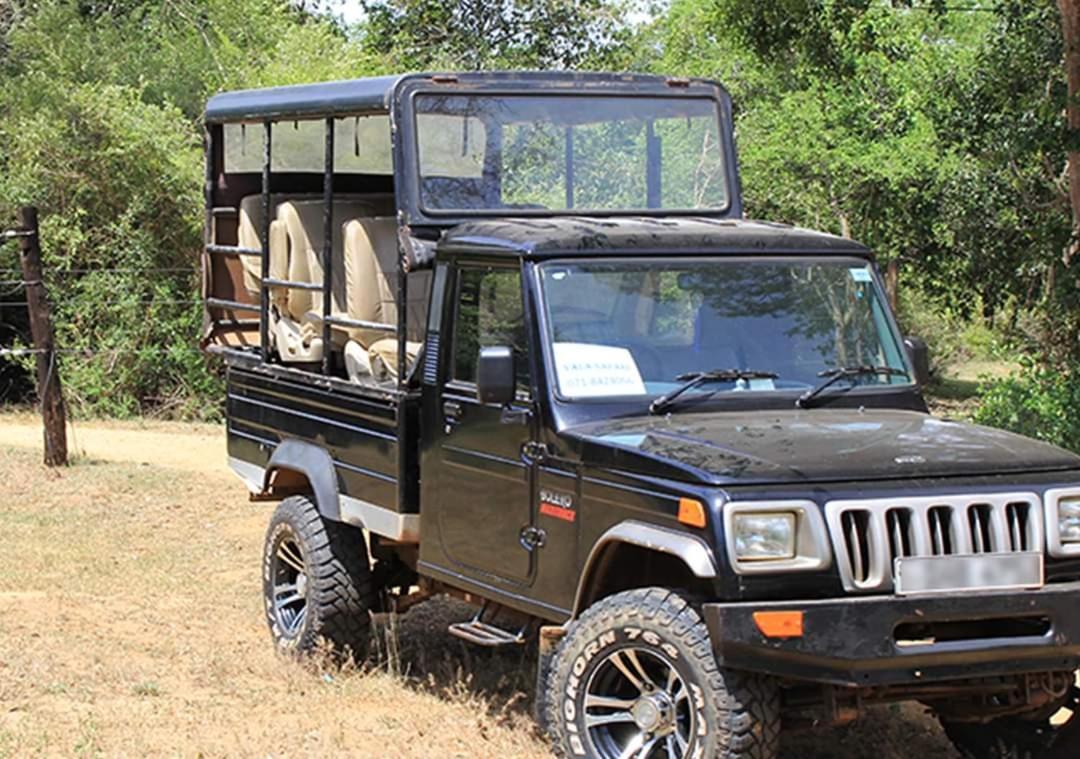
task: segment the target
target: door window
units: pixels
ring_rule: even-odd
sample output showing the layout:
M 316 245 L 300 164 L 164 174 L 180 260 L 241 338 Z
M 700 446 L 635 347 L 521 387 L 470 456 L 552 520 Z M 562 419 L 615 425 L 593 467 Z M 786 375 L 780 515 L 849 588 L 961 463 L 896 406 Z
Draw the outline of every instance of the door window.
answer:
M 522 298 L 520 271 L 516 269 L 486 267 L 461 269 L 459 273 L 457 317 L 455 323 L 453 380 L 475 384 L 479 351 L 482 347 L 507 346 L 512 347 L 515 357 L 518 391 L 528 393 L 530 384 L 526 331 Z

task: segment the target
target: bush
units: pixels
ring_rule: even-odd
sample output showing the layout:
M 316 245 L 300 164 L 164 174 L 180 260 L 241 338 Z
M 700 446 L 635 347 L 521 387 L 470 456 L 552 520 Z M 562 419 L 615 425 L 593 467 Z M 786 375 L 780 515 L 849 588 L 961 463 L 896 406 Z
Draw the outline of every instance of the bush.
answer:
M 1008 430 L 1080 452 L 1080 366 L 1055 367 L 1039 366 L 1030 358 L 1025 360 L 1022 369 L 1006 378 L 985 382 L 980 389 L 983 396 L 982 402 L 975 415 L 976 422 Z
M 198 260 L 201 243 L 201 151 L 197 136 L 177 109 L 143 102 L 136 91 L 116 85 L 78 85 L 61 88 L 42 84 L 35 94 L 37 109 L 17 110 L 0 124 L 0 138 L 7 146 L 6 175 L 0 178 L 0 214 L 7 217 L 18 204 L 34 203 L 42 207 L 41 228 L 45 272 L 56 319 L 58 345 L 64 350 L 61 367 L 68 398 L 76 412 L 128 416 L 156 407 L 174 416 L 204 418 L 218 416 L 221 388 L 196 349 L 202 313 L 198 304 Z
M 914 288 L 901 288 L 898 309 L 898 319 L 905 336 L 916 336 L 924 340 L 929 348 L 931 374 L 937 379 L 943 377 L 949 368 L 968 357 L 965 342 L 965 323 L 959 318 L 946 313 L 940 306 Z
M 45 274 L 53 306 L 65 394 L 76 415 L 126 416 L 149 413 L 184 418 L 219 418 L 223 401 L 220 371 L 197 350 L 202 328 L 199 269 L 203 215 L 203 173 L 200 114 L 208 95 L 219 89 L 356 76 L 376 67 L 341 30 L 283 0 L 182 0 L 166 3 L 73 3 L 62 0 L 17 1 L 14 13 L 5 14 L 0 0 L 0 229 L 5 227 L 20 205 L 39 206 Z M 1 358 L 0 402 L 20 398 L 28 383 L 12 383 L 11 378 L 32 377 L 33 360 Z M 29 339 L 18 308 L 0 311 L 0 348 Z M 13 245 L 0 250 L 0 270 L 18 267 Z M 0 300 L 18 301 L 21 296 L 12 292 Z

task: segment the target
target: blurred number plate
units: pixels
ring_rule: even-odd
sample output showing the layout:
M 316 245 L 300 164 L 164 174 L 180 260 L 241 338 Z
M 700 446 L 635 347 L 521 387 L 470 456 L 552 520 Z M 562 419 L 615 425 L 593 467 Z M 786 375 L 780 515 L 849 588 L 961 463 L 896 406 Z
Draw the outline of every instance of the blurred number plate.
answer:
M 894 568 L 895 592 L 900 595 L 971 590 L 1038 588 L 1044 585 L 1042 553 L 1034 552 L 1021 553 L 950 556 L 912 557 L 896 558 Z

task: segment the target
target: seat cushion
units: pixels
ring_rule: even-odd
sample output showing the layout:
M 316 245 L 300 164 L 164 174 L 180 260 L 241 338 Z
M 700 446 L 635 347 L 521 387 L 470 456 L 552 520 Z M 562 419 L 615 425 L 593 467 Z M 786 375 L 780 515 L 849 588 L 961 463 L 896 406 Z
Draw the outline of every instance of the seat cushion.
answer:
M 397 380 L 397 339 L 389 337 L 378 340 L 368 348 L 371 375 L 378 381 Z M 422 348 L 422 342 L 406 342 L 406 360 L 409 367 L 414 365 Z

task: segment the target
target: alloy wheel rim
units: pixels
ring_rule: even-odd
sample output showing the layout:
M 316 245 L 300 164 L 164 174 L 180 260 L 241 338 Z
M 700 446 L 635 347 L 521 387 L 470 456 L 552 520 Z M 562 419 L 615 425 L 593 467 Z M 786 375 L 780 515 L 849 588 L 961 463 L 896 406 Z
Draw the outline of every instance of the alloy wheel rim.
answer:
M 303 554 L 298 543 L 292 535 L 285 535 L 276 545 L 271 563 L 272 591 L 272 599 L 274 614 L 278 625 L 285 637 L 294 638 L 302 628 L 307 615 L 307 592 L 309 581 Z
M 586 684 L 583 714 L 588 739 L 595 755 L 608 759 L 683 759 L 689 755 L 689 747 L 695 726 L 689 688 L 672 663 L 653 651 L 639 647 L 623 647 L 607 655 L 594 670 Z

